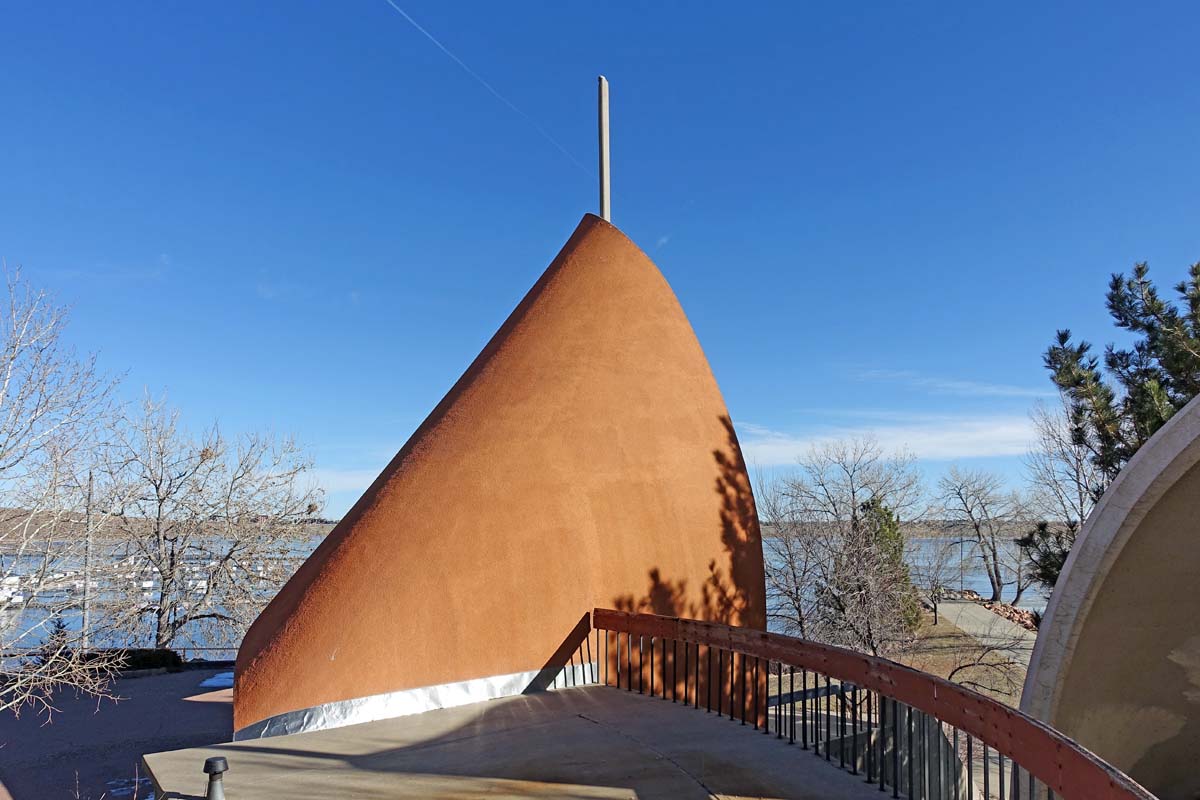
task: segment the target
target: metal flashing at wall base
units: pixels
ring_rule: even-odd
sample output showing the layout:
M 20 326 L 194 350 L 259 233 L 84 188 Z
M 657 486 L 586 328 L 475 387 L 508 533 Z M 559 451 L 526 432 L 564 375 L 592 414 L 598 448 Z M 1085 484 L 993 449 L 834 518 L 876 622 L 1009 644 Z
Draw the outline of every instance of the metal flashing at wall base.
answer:
M 410 689 L 329 703 L 279 714 L 234 732 L 233 741 L 264 738 L 328 729 L 421 713 L 437 709 L 454 707 L 494 699 L 538 691 L 539 676 L 546 674 L 543 669 Z M 598 669 L 596 661 L 563 668 L 545 689 L 550 690 L 595 683 Z

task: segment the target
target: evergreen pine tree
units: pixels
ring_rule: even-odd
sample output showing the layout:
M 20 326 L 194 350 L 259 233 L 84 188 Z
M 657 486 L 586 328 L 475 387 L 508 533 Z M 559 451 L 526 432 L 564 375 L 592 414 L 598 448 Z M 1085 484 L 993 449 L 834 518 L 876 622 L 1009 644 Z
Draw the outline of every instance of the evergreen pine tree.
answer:
M 1063 397 L 1073 442 L 1086 449 L 1096 469 L 1096 482 L 1087 489 L 1097 501 L 1128 460 L 1172 415 L 1200 392 L 1200 261 L 1189 268 L 1187 279 L 1174 286 L 1178 302 L 1164 301 L 1148 275 L 1148 264 L 1136 263 L 1131 275 L 1113 274 L 1106 297 L 1107 308 L 1117 326 L 1134 334 L 1135 340 L 1129 348 L 1106 346 L 1102 365 L 1087 341 L 1073 342 L 1070 330 L 1058 330 L 1054 343 L 1045 351 L 1044 362 Z M 1074 541 L 1078 524 L 1055 525 L 1047 520 L 1018 540 L 1034 567 L 1039 581 L 1050 588 L 1054 585 Z

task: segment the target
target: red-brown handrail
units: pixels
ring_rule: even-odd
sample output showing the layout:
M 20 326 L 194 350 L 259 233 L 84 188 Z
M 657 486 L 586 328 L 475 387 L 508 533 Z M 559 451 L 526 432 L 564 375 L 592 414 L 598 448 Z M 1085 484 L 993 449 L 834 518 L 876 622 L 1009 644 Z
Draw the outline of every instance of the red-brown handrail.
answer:
M 710 647 L 814 671 L 894 699 L 969 734 L 1003 754 L 1066 800 L 1156 800 L 1154 795 L 1118 769 L 1044 723 L 967 688 L 892 661 L 837 647 L 766 632 L 686 619 L 594 609 L 592 623 L 597 630 L 672 640 Z

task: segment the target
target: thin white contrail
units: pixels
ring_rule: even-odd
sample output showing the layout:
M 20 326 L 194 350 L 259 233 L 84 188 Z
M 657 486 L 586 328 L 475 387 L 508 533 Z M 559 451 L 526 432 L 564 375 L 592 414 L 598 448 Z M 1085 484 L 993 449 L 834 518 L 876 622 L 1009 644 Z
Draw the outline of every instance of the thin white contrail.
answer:
M 535 120 L 500 93 L 489 83 L 429 32 L 420 25 L 393 0 L 385 0 L 389 5 L 423 35 L 496 98 L 528 122 L 548 141 L 574 164 L 590 176 L 595 177 L 594 172 L 584 165 Z

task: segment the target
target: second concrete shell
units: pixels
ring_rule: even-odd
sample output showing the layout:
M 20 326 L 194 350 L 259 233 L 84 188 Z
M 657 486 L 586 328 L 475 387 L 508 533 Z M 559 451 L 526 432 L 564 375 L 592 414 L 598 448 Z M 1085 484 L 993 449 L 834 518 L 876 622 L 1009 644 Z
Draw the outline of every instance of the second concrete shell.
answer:
M 1200 795 L 1200 775 L 1193 760 L 1200 749 L 1200 419 L 1199 397 L 1177 412 L 1132 458 L 1091 513 L 1076 542 L 1051 597 L 1035 646 L 1022 698 L 1022 710 L 1054 726 L 1121 769 L 1164 800 L 1192 800 Z

